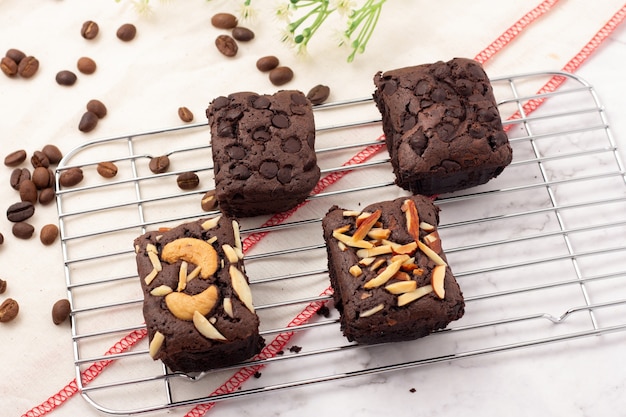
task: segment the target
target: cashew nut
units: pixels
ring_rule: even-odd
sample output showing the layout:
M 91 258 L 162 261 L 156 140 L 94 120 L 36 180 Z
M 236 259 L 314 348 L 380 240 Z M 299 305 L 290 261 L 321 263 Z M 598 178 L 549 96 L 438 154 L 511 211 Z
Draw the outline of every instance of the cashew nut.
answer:
M 212 245 L 200 239 L 192 238 L 179 238 L 165 245 L 161 254 L 161 258 L 165 261 L 171 264 L 179 260 L 183 260 L 201 267 L 200 276 L 205 279 L 208 278 L 217 271 L 218 263 L 218 255 Z
M 218 290 L 215 285 L 211 285 L 202 292 L 194 295 L 190 295 L 182 292 L 174 292 L 170 293 L 165 296 L 165 301 L 168 308 L 173 315 L 182 320 L 188 321 L 192 321 L 195 310 L 196 311 L 203 315 L 207 315 L 212 310 L 216 304 L 218 299 Z

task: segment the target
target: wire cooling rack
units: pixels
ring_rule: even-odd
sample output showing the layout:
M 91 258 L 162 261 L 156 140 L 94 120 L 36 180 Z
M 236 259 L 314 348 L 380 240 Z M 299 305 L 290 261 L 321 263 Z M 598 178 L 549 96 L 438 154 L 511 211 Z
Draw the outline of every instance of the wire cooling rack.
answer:
M 626 330 L 626 177 L 602 107 L 591 85 L 565 72 L 527 74 L 491 79 L 514 152 L 514 161 L 500 177 L 480 187 L 438 198 L 441 214 L 440 235 L 451 266 L 463 290 L 467 303 L 465 316 L 442 331 L 416 341 L 373 346 L 356 346 L 343 339 L 329 293 L 325 251 L 321 235 L 321 218 L 333 203 L 351 210 L 407 193 L 395 186 L 381 135 L 380 117 L 370 98 L 323 105 L 315 108 L 318 158 L 324 180 L 303 206 L 286 216 L 241 219 L 242 237 L 247 241 L 246 266 L 268 348 L 263 355 L 241 365 L 192 376 L 172 373 L 149 357 L 141 308 L 142 296 L 135 268 L 133 238 L 149 230 L 216 214 L 201 211 L 200 197 L 213 186 L 209 133 L 206 123 L 103 139 L 81 146 L 67 155 L 56 170 L 57 181 L 64 170 L 80 166 L 86 179 L 76 188 L 58 188 L 57 201 L 66 281 L 72 308 L 72 338 L 78 385 L 83 397 L 100 411 L 115 414 L 130 414 L 224 400 L 330 381 L 422 366 Z M 190 170 L 199 174 L 200 188 L 182 192 L 176 185 L 176 175 Z M 156 175 L 148 170 L 149 158 L 167 154 L 172 162 L 168 172 Z M 96 174 L 96 165 L 103 161 L 112 161 L 120 168 L 116 178 L 104 179 Z M 537 93 L 546 82 L 564 82 L 556 92 Z

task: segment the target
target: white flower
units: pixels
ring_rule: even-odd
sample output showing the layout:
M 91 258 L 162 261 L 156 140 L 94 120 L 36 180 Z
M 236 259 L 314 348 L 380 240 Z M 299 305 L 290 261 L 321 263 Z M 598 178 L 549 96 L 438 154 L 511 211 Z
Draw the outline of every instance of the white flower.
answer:
M 138 14 L 145 16 L 149 16 L 153 14 L 153 12 L 152 8 L 149 3 L 149 0 L 131 0 L 133 7 Z
M 276 18 L 280 21 L 284 21 L 288 23 L 292 20 L 291 19 L 293 12 L 290 6 L 290 2 L 286 1 L 288 2 L 282 2 L 276 5 L 275 14 Z
M 296 43 L 294 37 L 294 33 L 289 30 L 285 28 L 281 30 L 280 35 L 280 40 L 286 44 L 290 47 L 295 47 Z
M 257 13 L 256 9 L 255 9 L 250 5 L 242 4 L 239 9 L 238 11 L 238 15 L 239 15 L 242 21 L 252 21 L 256 19 Z
M 350 15 L 356 6 L 356 1 L 352 0 L 331 0 L 331 7 L 336 9 L 340 16 L 350 16 Z

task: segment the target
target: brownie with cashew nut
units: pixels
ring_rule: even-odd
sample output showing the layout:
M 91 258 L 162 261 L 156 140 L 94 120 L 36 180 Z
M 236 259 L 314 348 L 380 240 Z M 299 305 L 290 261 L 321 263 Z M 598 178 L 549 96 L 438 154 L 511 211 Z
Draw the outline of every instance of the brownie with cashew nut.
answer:
M 136 264 L 143 292 L 143 313 L 147 328 L 149 341 L 149 352 L 153 359 L 160 360 L 171 370 L 186 373 L 194 373 L 239 363 L 259 353 L 265 343 L 259 332 L 259 319 L 255 311 L 248 278 L 245 273 L 241 240 L 237 221 L 223 215 L 186 223 L 171 228 L 148 232 L 135 239 Z
M 507 135 L 504 130 L 491 83 L 479 62 L 465 58 L 455 58 L 447 62 L 439 62 L 408 67 L 377 73 L 373 79 L 376 87 L 373 97 L 382 117 L 386 143 L 397 185 L 416 194 L 431 195 L 456 191 L 483 184 L 498 176 L 512 160 L 512 151 Z
M 311 103 L 302 92 L 295 90 L 282 90 L 270 95 L 261 95 L 249 92 L 240 92 L 215 98 L 209 105 L 206 112 L 210 127 L 216 200 L 222 212 L 237 217 L 246 217 L 287 211 L 305 200 L 310 194 L 320 178 L 320 172 L 315 151 L 315 127 Z
M 427 197 L 416 195 L 372 204 L 362 210 L 348 210 L 333 205 L 322 220 L 323 235 L 326 245 L 329 275 L 335 306 L 340 313 L 340 326 L 345 337 L 350 341 L 366 344 L 412 340 L 426 336 L 463 316 L 465 304 L 462 292 L 447 262 L 437 228 L 439 221 L 439 209 Z

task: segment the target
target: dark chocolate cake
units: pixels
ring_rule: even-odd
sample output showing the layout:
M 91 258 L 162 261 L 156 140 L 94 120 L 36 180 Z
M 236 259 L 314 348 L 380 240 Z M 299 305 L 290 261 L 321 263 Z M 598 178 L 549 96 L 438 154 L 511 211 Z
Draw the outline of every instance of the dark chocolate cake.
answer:
M 464 58 L 456 58 L 446 62 L 438 62 L 377 73 L 374 79 L 375 86 L 374 99 L 382 115 L 386 143 L 395 175 L 397 185 L 416 194 L 431 195 L 456 191 L 483 184 L 498 176 L 512 160 L 512 151 L 503 127 L 491 84 L 481 65 L 476 61 Z

